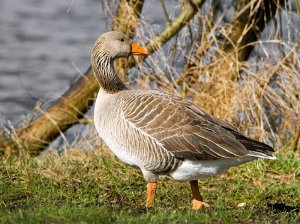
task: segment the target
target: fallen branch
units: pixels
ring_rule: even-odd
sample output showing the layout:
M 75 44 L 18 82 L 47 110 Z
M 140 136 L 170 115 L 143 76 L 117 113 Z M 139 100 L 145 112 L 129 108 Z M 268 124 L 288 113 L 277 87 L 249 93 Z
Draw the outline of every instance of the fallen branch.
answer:
M 16 138 L 30 154 L 38 154 L 54 140 L 61 133 L 79 122 L 79 121 L 93 104 L 94 100 L 99 88 L 99 86 L 90 67 L 84 75 L 64 94 L 37 118 L 26 126 L 17 130 L 15 135 L 8 137 L 7 135 L 3 134 L 0 140 L 0 152 L 6 154 L 16 154 L 21 149 L 18 145 L 13 143 Z M 170 24 L 158 35 L 153 38 L 146 46 L 149 52 L 153 52 L 164 44 L 183 28 L 191 20 L 198 10 L 203 1 L 200 0 L 189 1 L 186 7 L 176 19 Z M 129 16 L 139 17 L 143 1 L 133 1 L 127 0 L 128 5 L 135 9 L 131 11 L 135 13 Z M 140 61 L 135 61 L 126 67 L 132 67 Z M 124 14 L 120 12 L 118 15 L 118 9 L 116 15 L 123 16 Z M 127 23 L 131 20 L 126 19 Z M 118 28 L 123 28 L 123 25 Z M 134 33 L 132 31 L 129 35 Z
M 13 134 L 9 137 L 3 133 L 0 140 L 0 152 L 7 154 L 16 154 L 20 149 L 19 144 L 15 144 L 17 138 L 18 142 L 21 142 L 24 149 L 33 154 L 37 154 L 52 142 L 57 137 L 66 130 L 75 124 L 77 124 L 87 111 L 93 104 L 97 92 L 99 88 L 99 84 L 95 79 L 91 66 L 80 79 L 76 83 L 71 86 L 69 90 L 58 99 L 48 108 L 39 115 L 34 121 L 30 122 L 27 126 L 17 129 L 15 134 Z M 127 34 L 132 38 L 136 30 L 138 21 L 144 0 L 121 0 L 119 5 L 112 25 L 113 30 L 117 30 Z
M 175 18 L 173 22 L 172 22 L 158 35 L 151 39 L 149 43 L 146 44 L 146 47 L 149 52 L 152 53 L 163 45 L 182 29 L 185 25 L 188 25 L 191 20 L 198 11 L 201 6 L 204 2 L 203 0 L 196 0 L 192 1 L 189 1 L 189 3 L 186 7 L 177 18 Z

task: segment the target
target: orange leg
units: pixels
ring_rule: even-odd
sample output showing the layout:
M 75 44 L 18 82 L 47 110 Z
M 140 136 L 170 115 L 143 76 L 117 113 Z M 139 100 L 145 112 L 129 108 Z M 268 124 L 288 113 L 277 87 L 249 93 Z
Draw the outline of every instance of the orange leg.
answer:
M 157 182 L 151 182 L 147 183 L 147 198 L 146 207 L 149 208 L 153 207 L 154 205 L 155 196 L 157 184 Z
M 199 191 L 198 180 L 192 180 L 194 181 L 190 181 L 190 183 L 192 191 L 193 196 L 192 201 L 192 209 L 197 210 L 198 210 L 203 206 L 207 208 L 210 206 L 205 202 L 203 200 L 202 196 L 201 196 Z

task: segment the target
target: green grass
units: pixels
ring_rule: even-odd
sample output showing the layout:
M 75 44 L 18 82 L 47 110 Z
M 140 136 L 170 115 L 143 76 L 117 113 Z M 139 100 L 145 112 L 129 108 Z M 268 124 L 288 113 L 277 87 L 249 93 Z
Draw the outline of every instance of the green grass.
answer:
M 26 157 L 1 159 L 0 164 L 0 223 L 295 223 L 300 222 L 299 208 L 300 204 L 300 159 L 287 149 L 282 149 L 277 155 L 277 161 L 257 160 L 233 169 L 224 175 L 199 181 L 203 197 L 211 205 L 211 209 L 203 209 L 197 212 L 190 209 L 191 195 L 189 184 L 176 182 L 166 178 L 160 181 L 158 187 L 155 208 L 148 211 L 144 208 L 146 185 L 139 170 L 126 165 L 113 157 L 104 153 L 93 155 L 84 153 L 66 157 L 50 154 L 35 158 Z M 245 207 L 237 207 L 241 203 L 246 203 Z

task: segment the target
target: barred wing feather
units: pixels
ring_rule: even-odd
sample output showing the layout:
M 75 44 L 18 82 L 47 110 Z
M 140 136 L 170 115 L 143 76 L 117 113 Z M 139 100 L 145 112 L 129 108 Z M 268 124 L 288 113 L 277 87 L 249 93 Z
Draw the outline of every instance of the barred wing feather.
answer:
M 149 91 L 145 92 L 139 91 L 132 91 L 127 95 L 123 105 L 122 110 L 125 119 L 137 128 L 153 138 L 167 150 L 176 156 L 177 158 L 197 160 L 210 160 L 222 158 L 228 158 L 246 156 L 249 152 L 242 143 L 236 139 L 235 132 L 242 136 L 236 129 L 226 122 L 216 119 L 198 108 L 191 103 L 179 97 L 175 97 L 169 94 L 155 91 Z

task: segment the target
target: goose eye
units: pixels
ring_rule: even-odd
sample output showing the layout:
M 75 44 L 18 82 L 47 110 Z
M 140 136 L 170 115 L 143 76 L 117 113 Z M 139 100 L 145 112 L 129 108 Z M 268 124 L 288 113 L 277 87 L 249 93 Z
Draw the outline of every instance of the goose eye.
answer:
M 122 37 L 121 42 L 124 42 L 126 40 L 123 38 Z

